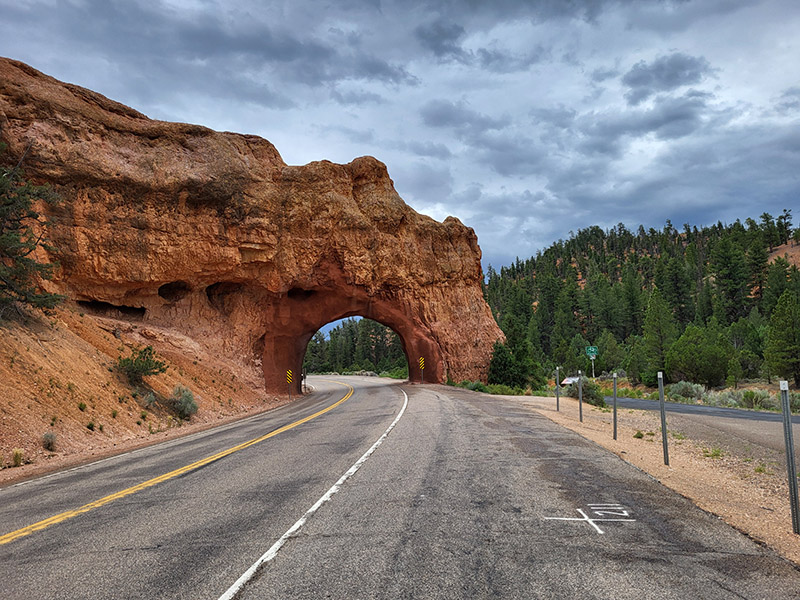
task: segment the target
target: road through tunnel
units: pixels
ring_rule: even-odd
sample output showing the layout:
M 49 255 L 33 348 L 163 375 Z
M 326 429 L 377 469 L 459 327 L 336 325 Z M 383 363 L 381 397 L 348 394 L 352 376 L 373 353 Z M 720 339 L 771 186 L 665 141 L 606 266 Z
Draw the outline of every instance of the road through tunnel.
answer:
M 404 310 L 402 304 L 393 299 L 367 295 L 363 290 L 355 288 L 352 295 L 345 296 L 338 290 L 292 288 L 278 298 L 269 308 L 268 321 L 273 324 L 263 337 L 262 366 L 267 392 L 286 393 L 290 388 L 292 393 L 300 393 L 303 361 L 310 340 L 319 329 L 327 324 L 344 318 L 358 316 L 375 321 L 393 330 L 399 338 L 409 367 L 409 381 L 422 382 L 423 373 L 419 367 L 419 357 L 424 358 L 424 382 L 443 382 L 445 377 L 445 366 L 439 345 L 429 329 Z M 287 381 L 287 373 L 290 369 L 293 375 L 291 385 Z

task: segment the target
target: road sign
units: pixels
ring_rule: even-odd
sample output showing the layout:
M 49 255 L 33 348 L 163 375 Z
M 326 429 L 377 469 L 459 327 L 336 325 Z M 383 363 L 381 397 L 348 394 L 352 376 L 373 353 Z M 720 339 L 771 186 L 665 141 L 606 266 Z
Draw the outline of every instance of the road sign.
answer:
M 598 353 L 598 348 L 595 346 L 587 346 L 586 349 L 586 355 L 591 358 L 597 357 Z
M 424 365 L 424 357 L 420 357 L 419 360 L 419 366 L 421 370 L 424 370 L 425 366 Z
M 289 384 L 291 384 L 293 379 L 293 375 L 292 370 L 287 370 L 287 374 L 286 376 L 288 385 Z

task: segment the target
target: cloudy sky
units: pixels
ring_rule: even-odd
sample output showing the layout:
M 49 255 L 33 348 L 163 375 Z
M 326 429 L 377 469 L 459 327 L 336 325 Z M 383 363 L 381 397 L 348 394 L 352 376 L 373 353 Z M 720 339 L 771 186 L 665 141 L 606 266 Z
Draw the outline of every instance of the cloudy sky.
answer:
M 795 0 L 341 0 L 335 1 L 175 0 L 0 0 L 0 55 L 21 60 L 57 78 L 91 88 L 157 119 L 198 123 L 215 129 L 258 134 L 272 141 L 290 165 L 322 159 L 344 162 L 370 154 L 385 162 L 399 192 L 412 207 L 439 220 L 453 214 L 477 231 L 487 265 L 502 266 L 518 256 L 525 258 L 574 231 L 592 225 L 663 226 L 666 221 L 701 225 L 793 209 L 795 225 L 800 219 L 800 3 Z

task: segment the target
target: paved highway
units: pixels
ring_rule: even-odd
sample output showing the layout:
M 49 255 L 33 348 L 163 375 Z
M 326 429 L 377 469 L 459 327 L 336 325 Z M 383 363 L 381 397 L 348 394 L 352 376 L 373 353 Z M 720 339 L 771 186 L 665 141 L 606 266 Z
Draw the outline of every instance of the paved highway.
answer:
M 444 386 L 404 386 L 373 379 L 340 378 L 338 383 L 315 379 L 316 392 L 289 406 L 230 425 L 0 490 L 0 597 L 5 599 L 90 598 L 423 598 L 800 598 L 800 571 L 596 445 L 509 401 Z
M 725 418 L 753 421 L 782 422 L 783 418 L 781 413 L 733 408 L 693 404 L 686 404 L 666 401 L 665 405 L 668 412 L 696 415 L 713 416 Z M 618 407 L 642 410 L 660 410 L 660 401 L 638 398 L 617 397 Z M 792 415 L 792 424 L 800 424 L 800 415 Z M 611 406 L 614 396 L 605 396 L 606 403 Z

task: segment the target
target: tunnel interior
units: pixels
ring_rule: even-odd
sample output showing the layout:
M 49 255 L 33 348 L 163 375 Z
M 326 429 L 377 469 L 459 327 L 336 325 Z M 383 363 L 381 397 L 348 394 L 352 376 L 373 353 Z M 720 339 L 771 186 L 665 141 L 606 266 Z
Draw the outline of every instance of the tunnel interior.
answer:
M 378 323 L 392 330 L 397 336 L 408 367 L 408 379 L 412 382 L 443 382 L 445 369 L 438 344 L 427 327 L 410 316 L 402 303 L 392 298 L 370 296 L 361 287 L 353 287 L 350 294 L 343 294 L 341 289 L 307 289 L 295 286 L 270 301 L 266 321 L 270 326 L 263 336 L 262 366 L 267 391 L 278 393 L 299 393 L 304 360 L 309 343 L 320 328 L 332 322 L 351 317 L 361 317 Z M 424 358 L 424 373 L 419 364 L 419 357 Z M 291 383 L 287 372 L 292 370 Z

